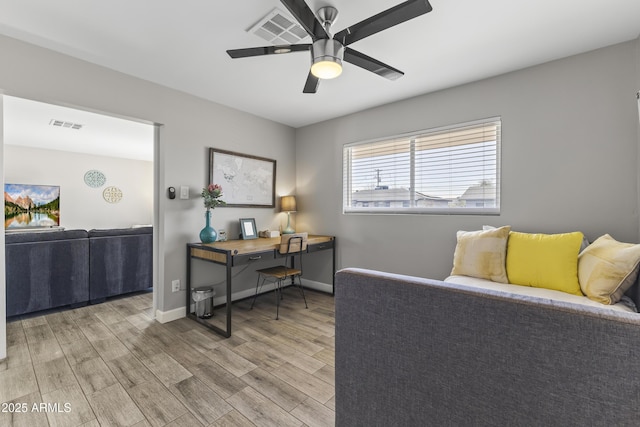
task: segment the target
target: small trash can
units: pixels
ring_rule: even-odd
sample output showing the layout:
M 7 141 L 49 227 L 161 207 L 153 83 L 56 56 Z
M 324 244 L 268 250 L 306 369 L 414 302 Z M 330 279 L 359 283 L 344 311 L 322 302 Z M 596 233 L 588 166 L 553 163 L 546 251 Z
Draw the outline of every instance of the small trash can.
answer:
M 211 318 L 213 315 L 213 299 L 215 292 L 212 287 L 202 287 L 200 288 L 193 289 L 192 294 L 192 298 L 196 305 L 196 313 L 197 317 L 205 319 Z

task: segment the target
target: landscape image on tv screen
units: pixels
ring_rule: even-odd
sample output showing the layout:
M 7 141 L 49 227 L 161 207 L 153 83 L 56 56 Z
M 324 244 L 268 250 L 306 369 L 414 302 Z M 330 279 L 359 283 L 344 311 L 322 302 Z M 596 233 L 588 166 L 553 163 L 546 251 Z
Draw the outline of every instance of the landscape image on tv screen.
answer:
M 60 226 L 60 213 L 59 209 L 60 195 L 60 187 L 47 185 L 11 184 L 5 184 L 4 195 L 5 229 L 12 229 L 33 227 L 38 228 Z

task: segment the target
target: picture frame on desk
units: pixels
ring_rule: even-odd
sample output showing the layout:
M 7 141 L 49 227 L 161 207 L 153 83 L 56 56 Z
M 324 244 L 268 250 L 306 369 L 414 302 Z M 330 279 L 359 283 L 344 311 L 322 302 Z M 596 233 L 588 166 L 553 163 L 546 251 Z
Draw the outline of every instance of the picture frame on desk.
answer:
M 256 207 L 275 208 L 276 160 L 213 148 L 209 148 L 209 182 L 219 183 L 223 187 L 224 199 L 227 207 Z
M 243 240 L 255 239 L 258 238 L 258 234 L 254 218 L 239 218 L 241 234 Z

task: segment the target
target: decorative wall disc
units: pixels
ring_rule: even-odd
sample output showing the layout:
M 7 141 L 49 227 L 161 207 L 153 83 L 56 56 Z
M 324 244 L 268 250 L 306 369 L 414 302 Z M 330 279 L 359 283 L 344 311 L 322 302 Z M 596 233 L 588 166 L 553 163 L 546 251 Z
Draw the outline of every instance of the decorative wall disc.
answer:
M 110 203 L 116 203 L 120 202 L 123 196 L 123 195 L 122 191 L 118 188 L 114 186 L 110 186 L 110 187 L 105 188 L 103 192 L 103 196 L 104 200 Z
M 84 182 L 90 187 L 94 188 L 98 188 L 105 184 L 106 180 L 105 175 L 101 172 L 97 170 L 90 170 L 85 173 L 84 178 Z

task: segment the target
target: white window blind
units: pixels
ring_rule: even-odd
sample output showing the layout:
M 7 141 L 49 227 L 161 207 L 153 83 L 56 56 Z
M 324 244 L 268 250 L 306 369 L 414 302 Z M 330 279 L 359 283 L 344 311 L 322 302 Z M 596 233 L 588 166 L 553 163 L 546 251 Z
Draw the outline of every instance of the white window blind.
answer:
M 450 126 L 374 141 L 346 144 L 343 150 L 343 212 L 348 213 L 375 213 L 500 214 L 500 164 L 501 118 L 489 119 Z

